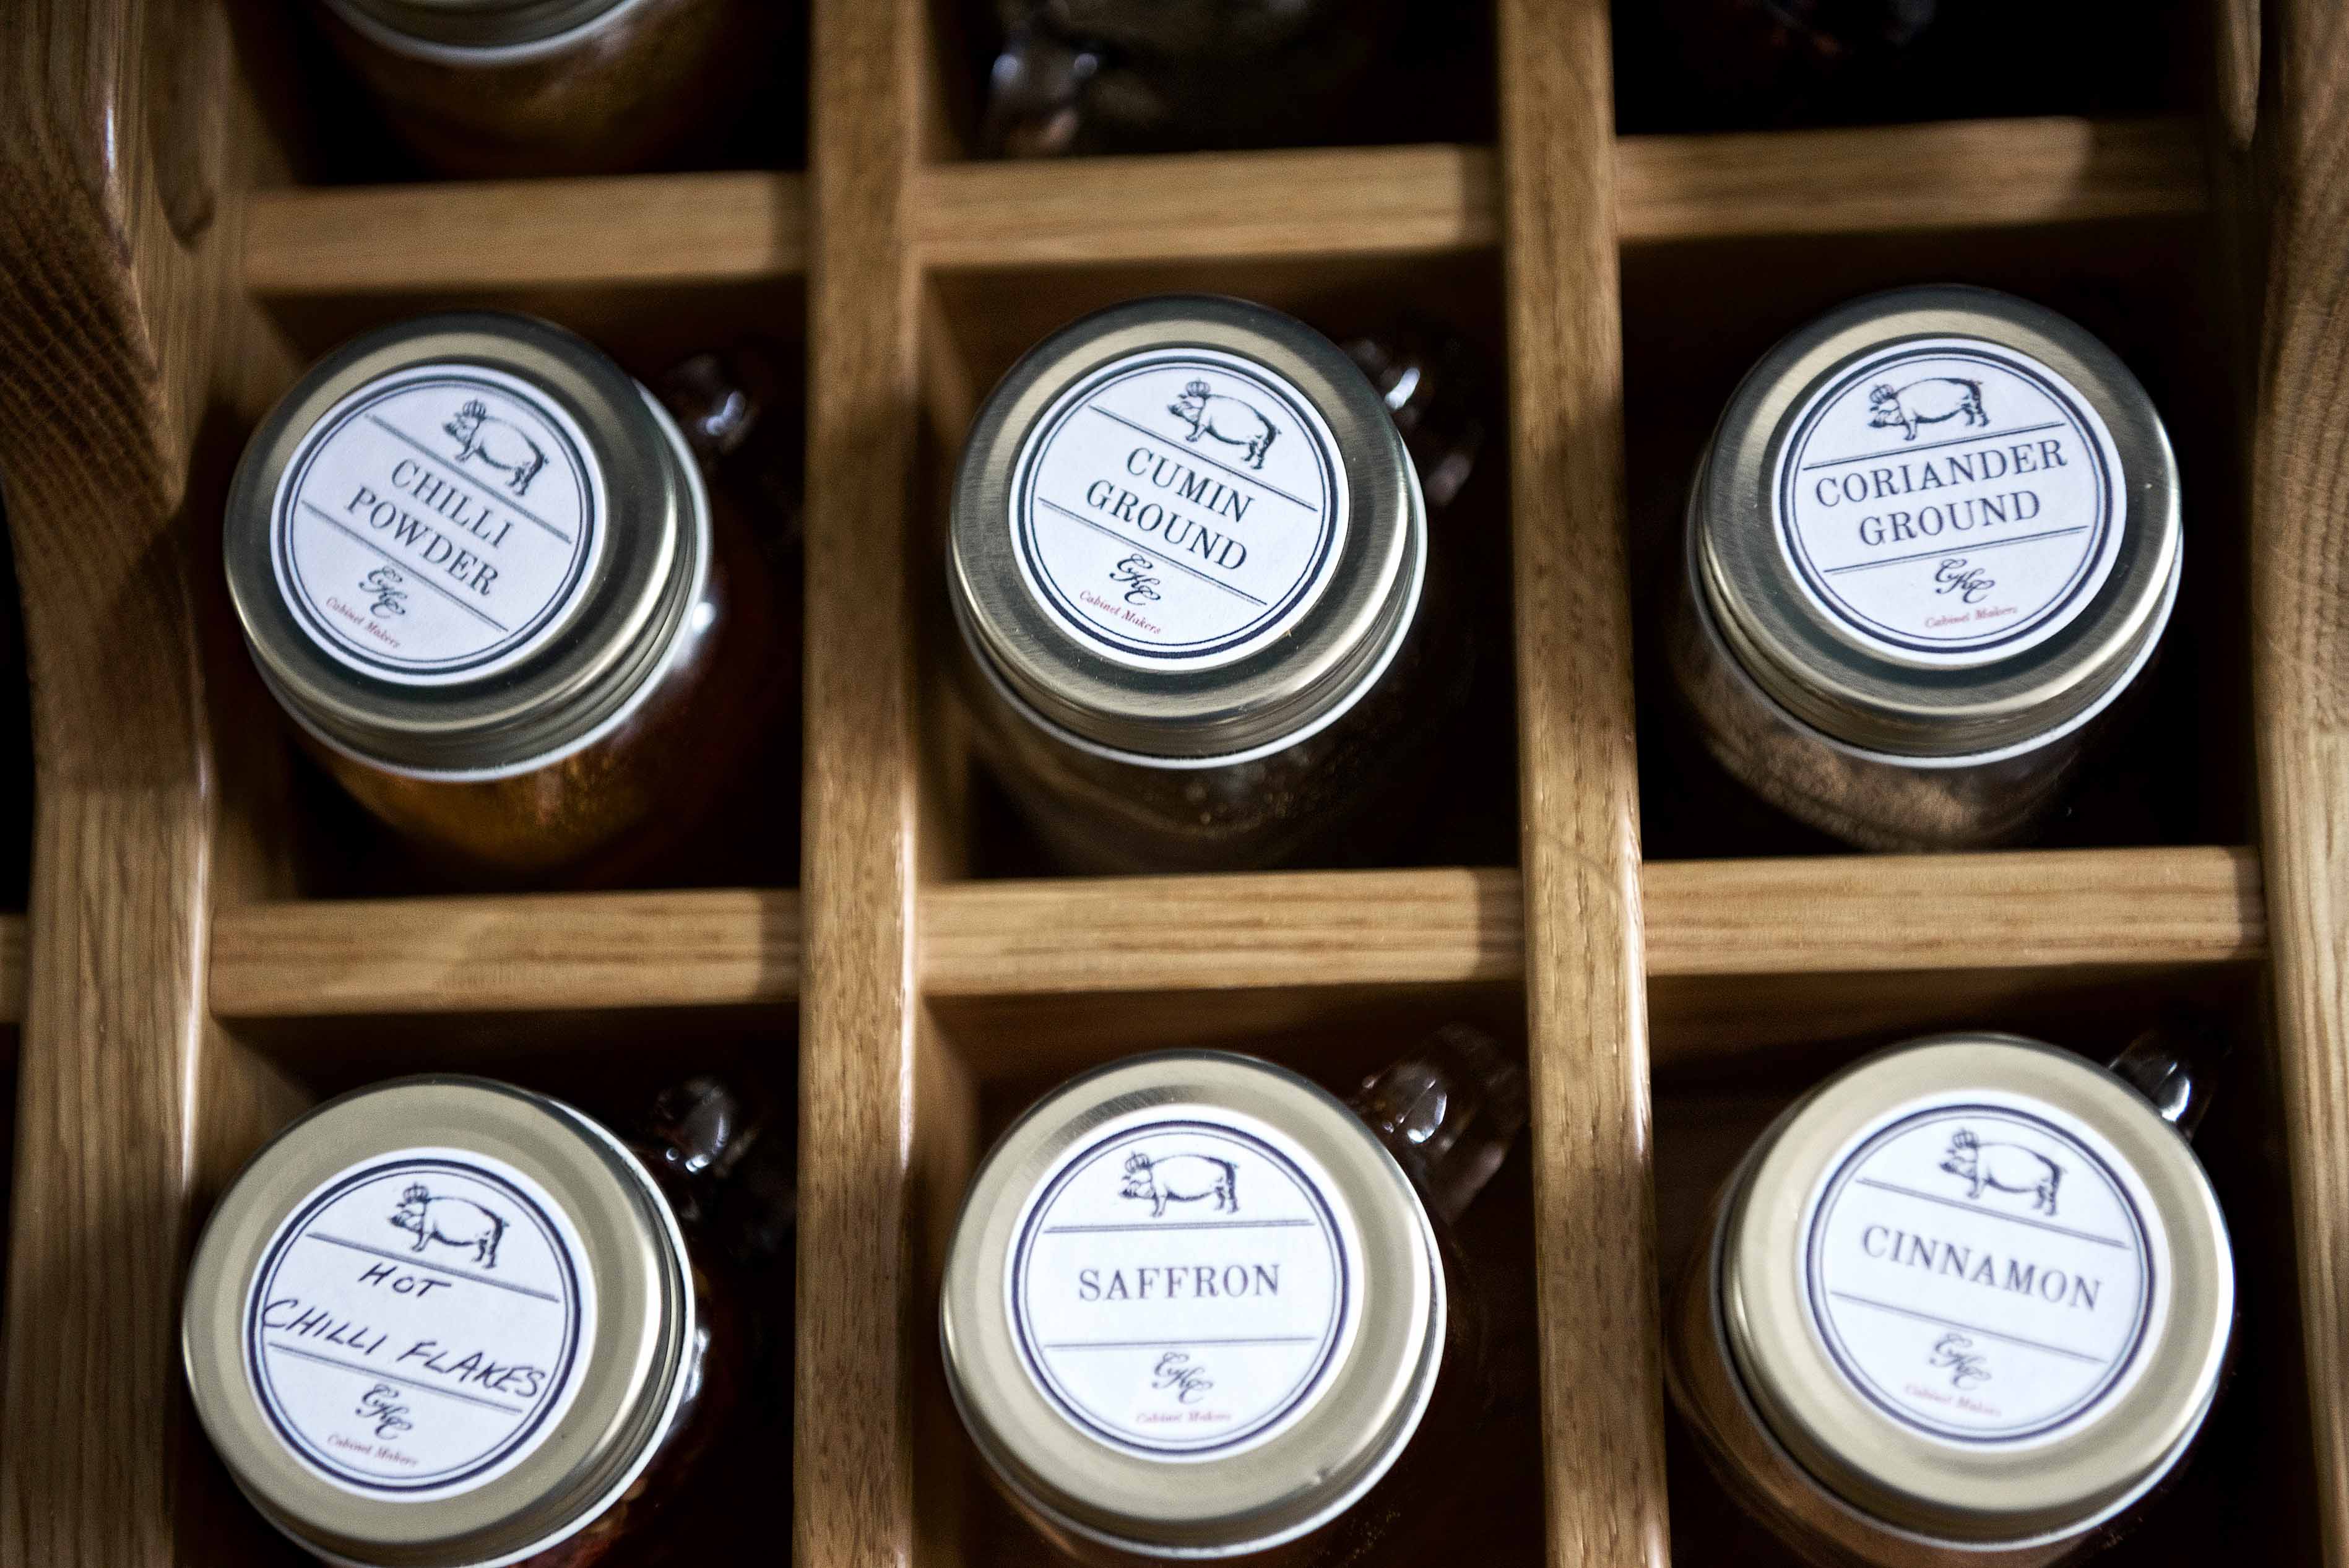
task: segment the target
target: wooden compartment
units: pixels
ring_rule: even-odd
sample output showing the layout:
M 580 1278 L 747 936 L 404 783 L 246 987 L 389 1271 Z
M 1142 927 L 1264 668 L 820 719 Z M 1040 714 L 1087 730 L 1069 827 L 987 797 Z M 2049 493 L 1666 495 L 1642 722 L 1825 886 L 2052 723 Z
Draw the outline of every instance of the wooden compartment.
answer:
M 769 1476 L 728 1552 L 821 1568 L 1045 1560 L 983 1485 L 938 1381 L 935 1279 L 965 1179 L 996 1127 L 1060 1075 L 1119 1054 L 1179 1043 L 1254 1049 L 1339 1085 L 1445 1017 L 1477 1018 L 1526 1055 L 1535 1120 L 1490 1210 L 1539 1324 L 1484 1556 L 1563 1565 L 1770 1559 L 1675 1435 L 1658 1376 L 1657 1309 L 1712 1188 L 1769 1114 L 1868 1045 L 1965 1023 L 2024 1029 L 2097 1053 L 2172 1002 L 2225 1018 L 2242 1046 L 2202 1147 L 2229 1202 L 2246 1286 L 2242 1364 L 2192 1477 L 2110 1562 L 2349 1561 L 2349 1412 L 2338 1398 L 2349 1101 L 2340 1013 L 2344 684 L 2336 389 L 2349 373 L 2326 96 L 2349 76 L 2349 34 L 2314 0 L 2268 5 L 2264 97 L 2252 7 L 2222 0 L 2176 23 L 2218 43 L 2208 110 L 2155 94 L 2159 119 L 2000 119 L 1843 130 L 1617 136 L 1601 0 L 1496 0 L 1485 141 L 1006 164 L 972 160 L 959 0 L 817 0 L 806 172 L 749 167 L 608 179 L 371 185 L 287 155 L 234 84 L 274 67 L 222 7 L 36 4 L 0 78 L 0 354 L 56 371 L 0 389 L 0 453 L 25 580 L 43 785 L 27 947 L 0 1441 L 0 1563 L 140 1565 L 284 1556 L 213 1471 L 181 1397 L 174 1341 L 179 1273 L 210 1198 L 253 1145 L 315 1097 L 385 1074 L 450 1064 L 504 1074 L 614 1113 L 674 1068 L 719 1065 L 800 1095 L 802 1229 L 791 1530 Z M 756 327 L 804 351 L 809 446 L 804 811 L 800 875 L 605 893 L 421 897 L 347 843 L 222 632 L 210 521 L 245 431 L 307 358 L 363 326 L 456 302 L 535 309 L 603 341 L 641 375 L 678 350 Z M 1502 758 L 1462 782 L 1463 832 L 1362 870 L 1115 879 L 1048 876 L 969 767 L 936 632 L 942 489 L 975 400 L 1030 341 L 1093 305 L 1177 286 L 1250 294 L 1344 333 L 1409 298 L 1506 360 L 1491 527 L 1506 535 L 1513 648 Z M 1714 811 L 1674 759 L 1659 670 L 1640 644 L 1690 459 L 1738 374 L 1775 336 L 1855 291 L 1956 276 L 2045 297 L 2111 339 L 2156 393 L 2186 469 L 2191 588 L 2159 680 L 2159 738 L 2133 738 L 2045 848 L 1951 857 L 1854 856 L 1754 812 Z

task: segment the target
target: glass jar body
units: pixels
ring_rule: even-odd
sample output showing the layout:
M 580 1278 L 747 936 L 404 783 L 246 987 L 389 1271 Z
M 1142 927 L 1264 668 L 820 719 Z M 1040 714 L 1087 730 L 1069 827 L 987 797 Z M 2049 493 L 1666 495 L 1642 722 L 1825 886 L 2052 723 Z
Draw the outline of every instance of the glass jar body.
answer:
M 1393 842 L 1435 783 L 1443 742 L 1472 685 L 1478 659 L 1475 637 L 1464 622 L 1440 549 L 1433 545 L 1422 602 L 1391 663 L 1346 711 L 1313 734 L 1249 760 L 1203 766 L 1161 767 L 1087 749 L 1046 728 L 978 666 L 965 639 L 957 639 L 976 747 L 1051 857 L 1069 870 L 1098 874 L 1241 870 L 1309 863 L 1359 864 L 1373 860 Z
M 721 131 L 768 73 L 780 35 L 778 5 L 734 0 L 621 0 L 606 15 L 542 43 L 500 48 L 464 48 L 410 42 L 329 5 L 319 7 L 325 26 L 339 51 L 378 99 L 393 130 L 426 162 L 442 172 L 485 177 L 628 171 L 681 152 Z
M 686 841 L 724 794 L 758 766 L 796 685 L 797 635 L 744 520 L 713 503 L 711 567 L 700 598 L 686 614 L 677 647 L 633 711 L 605 736 L 546 764 L 490 779 L 454 779 L 398 772 L 313 741 L 313 749 L 341 784 L 367 809 L 460 878 L 475 882 L 593 886 L 619 880 Z
M 2065 787 L 2121 704 L 2116 702 L 2083 724 L 2036 745 L 1971 759 L 1935 759 L 1921 764 L 1841 744 L 1788 712 L 1754 680 L 1724 641 L 1695 575 L 1692 535 L 1684 535 L 1666 630 L 1667 656 L 1683 711 L 1707 753 L 1744 786 L 1788 815 L 1857 846 L 1886 851 L 1961 850 L 2009 845 L 2027 839 L 2061 802 Z

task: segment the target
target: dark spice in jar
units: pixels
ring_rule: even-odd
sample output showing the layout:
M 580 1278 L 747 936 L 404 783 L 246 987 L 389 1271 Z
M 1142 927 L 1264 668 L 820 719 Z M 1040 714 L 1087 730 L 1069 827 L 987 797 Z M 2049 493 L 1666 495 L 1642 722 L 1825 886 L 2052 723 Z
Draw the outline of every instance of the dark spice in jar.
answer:
M 759 516 L 769 497 L 735 479 L 795 472 L 790 462 L 743 457 L 781 441 L 787 424 L 768 421 L 761 441 L 726 454 L 711 444 L 709 399 L 753 406 L 749 391 L 712 379 L 669 388 L 693 437 L 616 366 L 570 333 L 524 317 L 484 313 L 423 317 L 357 340 L 324 359 L 263 423 L 239 469 L 225 530 L 229 581 L 255 663 L 328 768 L 360 804 L 409 836 L 425 861 L 472 883 L 595 884 L 623 879 L 688 846 L 732 791 L 797 779 L 788 705 L 797 687 L 796 590 L 774 567 L 785 518 Z M 697 461 L 719 462 L 723 483 L 705 485 Z M 750 820 L 792 820 L 767 803 Z
M 775 0 L 496 0 L 462 6 L 425 0 L 324 0 L 317 11 L 338 50 L 376 95 L 394 130 L 425 162 L 445 172 L 480 176 L 623 172 L 687 153 L 709 154 L 745 116 L 759 88 L 774 90 L 784 43 L 799 22 L 795 6 Z
M 1014 368 L 980 412 L 957 482 L 950 581 L 978 748 L 1056 859 L 1088 871 L 1201 870 L 1375 858 L 1408 826 L 1457 724 L 1487 641 L 1460 604 L 1459 543 L 1431 523 L 1402 424 L 1449 501 L 1465 482 L 1484 437 L 1469 357 L 1428 334 L 1359 348 L 1356 364 L 1299 322 L 1239 301 L 1176 296 L 1121 306 L 1066 327 Z

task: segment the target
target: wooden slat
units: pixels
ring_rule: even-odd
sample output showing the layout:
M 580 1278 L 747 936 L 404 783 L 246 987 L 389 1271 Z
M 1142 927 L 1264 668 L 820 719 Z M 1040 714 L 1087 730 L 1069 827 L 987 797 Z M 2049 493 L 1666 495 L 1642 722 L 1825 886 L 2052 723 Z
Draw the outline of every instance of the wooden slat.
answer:
M 2341 1373 L 2349 1336 L 2349 272 L 2340 261 L 2349 239 L 2349 170 L 2339 155 L 2340 125 L 2349 111 L 2349 11 L 2330 0 L 2271 0 L 2271 97 L 2257 109 L 2259 151 L 2271 201 L 2264 327 L 2256 394 L 2251 524 L 2254 730 L 2261 780 L 2281 1080 L 2292 1178 L 2316 1494 L 2326 1563 L 2349 1563 L 2349 1388 Z
M 2164 970 L 2256 961 L 2265 950 L 2258 858 L 2251 850 L 2210 847 L 1651 863 L 1641 870 L 1650 977 L 2105 969 Z M 926 888 L 919 897 L 920 983 L 939 998 L 1395 987 L 1513 982 L 1524 973 L 1522 883 L 1513 869 L 1421 870 L 953 883 Z M 222 909 L 213 927 L 211 993 L 215 1012 L 231 1020 L 783 1004 L 797 995 L 802 979 L 798 899 L 789 891 L 718 891 L 275 903 Z M 9 1018 L 9 947 L 23 923 L 0 919 L 0 1023 Z
M 913 236 L 926 265 L 951 267 L 1417 254 L 1491 249 L 1500 230 L 1496 163 L 1490 149 L 1444 145 L 935 166 L 919 173 Z M 276 189 L 254 195 L 245 251 L 245 284 L 255 295 L 278 297 L 747 282 L 798 276 L 807 266 L 807 180 L 798 174 L 747 171 L 497 182 Z M 1624 138 L 1617 145 L 1620 236 L 1626 244 L 1692 239 L 2000 227 L 2198 213 L 2208 201 L 2203 164 L 2188 121 L 2101 121 L 2054 117 L 1863 130 Z
M 1498 36 L 1518 741 L 1533 1177 L 1548 1562 L 1556 1568 L 1659 1567 L 1668 1557 L 1660 1317 L 1656 1291 L 1648 1051 L 1627 566 L 1620 282 L 1608 0 L 1500 0 Z
M 806 270 L 808 251 L 806 180 L 799 175 L 747 171 L 503 182 L 456 182 L 379 187 L 290 187 L 254 193 L 246 224 L 245 287 L 262 296 L 726 282 L 795 276 Z

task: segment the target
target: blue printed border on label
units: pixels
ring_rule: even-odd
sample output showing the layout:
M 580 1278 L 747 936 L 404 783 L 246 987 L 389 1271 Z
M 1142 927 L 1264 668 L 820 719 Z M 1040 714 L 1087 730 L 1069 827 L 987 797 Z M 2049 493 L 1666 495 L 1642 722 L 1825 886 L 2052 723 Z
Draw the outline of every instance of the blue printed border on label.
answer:
M 1843 622 L 1872 638 L 1920 654 L 1983 653 L 2032 637 L 2066 610 L 2095 573 L 2112 527 L 2116 485 L 2107 465 L 2104 446 L 2073 395 L 2029 361 L 1943 344 L 1859 361 L 1827 390 L 1815 396 L 1800 427 L 1787 438 L 1781 461 L 1776 522 L 1784 549 L 1819 604 Z M 1810 559 L 1796 523 L 1795 490 L 1816 424 L 1859 382 L 1902 365 L 1926 359 L 1971 360 L 2032 382 L 2062 410 L 2093 460 L 2097 490 L 2094 536 L 2064 589 L 2027 622 L 1998 638 L 1959 645 L 1917 639 L 1857 614 L 1826 587 L 1823 575 Z M 1996 435 L 1971 439 L 1994 441 Z
M 1819 1202 L 1805 1242 L 1805 1283 L 1814 1324 L 1830 1356 L 1849 1383 L 1882 1412 L 1900 1425 L 1941 1440 L 1984 1447 L 2011 1445 L 2041 1438 L 2071 1423 L 2102 1401 L 2130 1370 L 2143 1348 L 2157 1294 L 2157 1271 L 2146 1221 L 2125 1184 L 2106 1161 L 2070 1133 L 2042 1117 L 2011 1106 L 1974 1103 L 1938 1106 L 1911 1115 L 1878 1130 L 1840 1164 L 1826 1184 L 1826 1196 Z M 1871 1378 L 1847 1356 L 1824 1297 L 1821 1234 L 1849 1186 L 1848 1177 L 1884 1144 L 1925 1123 L 1961 1117 L 2004 1122 L 2039 1131 L 2087 1161 L 2106 1182 L 2130 1222 L 2144 1275 L 2137 1313 L 2128 1343 L 2099 1381 L 2063 1410 L 2020 1432 L 1961 1433 L 1924 1421 L 1878 1395 Z
M 1337 1218 L 1318 1185 L 1278 1148 L 1238 1128 L 1206 1120 L 1184 1118 L 1160 1121 L 1124 1129 L 1101 1140 L 1069 1161 L 1031 1208 L 1012 1251 L 1015 1310 L 1012 1325 L 1015 1343 L 1033 1381 L 1068 1419 L 1104 1443 L 1132 1453 L 1194 1459 L 1247 1445 L 1314 1397 L 1330 1371 L 1344 1329 L 1353 1282 Z M 1071 1181 L 1117 1149 L 1150 1136 L 1181 1131 L 1231 1140 L 1275 1164 L 1305 1194 L 1319 1218 L 1321 1233 L 1330 1249 L 1336 1288 L 1316 1359 L 1291 1392 L 1246 1428 L 1213 1444 L 1199 1446 L 1151 1445 L 1102 1426 L 1063 1395 L 1031 1340 L 1027 1310 L 1027 1271 L 1031 1244 L 1061 1194 Z M 1133 1230 L 1155 1229 L 1137 1222 Z
M 278 1239 L 263 1260 L 248 1300 L 245 1336 L 248 1374 L 267 1420 L 290 1449 L 344 1485 L 389 1495 L 456 1488 L 495 1469 L 530 1441 L 554 1413 L 571 1380 L 580 1348 L 580 1282 L 575 1262 L 558 1229 L 537 1202 L 497 1173 L 464 1162 L 440 1158 L 393 1158 L 347 1176 L 316 1197 L 281 1228 Z M 490 1186 L 530 1216 L 563 1272 L 564 1320 L 562 1353 L 547 1382 L 540 1409 L 488 1455 L 466 1461 L 459 1469 L 398 1482 L 356 1474 L 319 1451 L 279 1407 L 267 1374 L 262 1320 L 273 1282 L 289 1249 L 303 1240 L 315 1218 L 354 1189 L 393 1177 L 431 1172 L 452 1174 Z
M 1318 420 L 1296 396 L 1218 350 L 1216 358 L 1202 359 L 1195 352 L 1176 350 L 1136 359 L 1122 359 L 1062 398 L 1049 424 L 1031 430 L 1019 449 L 1027 454 L 1014 500 L 1015 542 L 1033 582 L 1046 589 L 1060 620 L 1067 627 L 1124 655 L 1178 663 L 1211 658 L 1245 644 L 1282 621 L 1321 582 L 1337 533 L 1337 477 L 1333 457 L 1317 433 Z M 1319 535 L 1311 560 L 1290 591 L 1244 627 L 1211 643 L 1167 649 L 1143 647 L 1106 635 L 1086 617 L 1048 567 L 1035 541 L 1035 490 L 1037 472 L 1050 445 L 1071 417 L 1087 410 L 1098 396 L 1120 382 L 1169 365 L 1191 366 L 1237 377 L 1276 400 L 1291 417 L 1313 454 L 1321 476 L 1322 498 Z
M 581 518 L 570 568 L 542 610 L 491 648 L 457 660 L 442 661 L 390 659 L 357 644 L 318 613 L 313 603 L 313 589 L 303 580 L 294 551 L 292 509 L 300 505 L 312 466 L 348 425 L 384 401 L 413 391 L 454 389 L 491 392 L 504 400 L 532 406 L 508 383 L 446 372 L 379 385 L 342 410 L 329 428 L 313 430 L 304 441 L 300 462 L 280 485 L 272 545 L 281 581 L 293 587 L 288 606 L 311 634 L 356 663 L 381 671 L 397 682 L 403 677 L 462 674 L 505 659 L 537 636 L 568 607 L 593 556 L 595 532 L 601 526 L 591 468 L 562 421 L 542 408 L 532 408 L 545 430 L 559 443 L 580 496 Z M 480 489 L 477 481 L 459 475 L 469 487 Z

